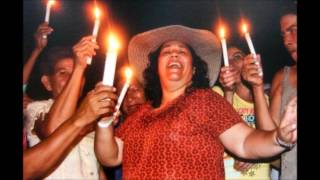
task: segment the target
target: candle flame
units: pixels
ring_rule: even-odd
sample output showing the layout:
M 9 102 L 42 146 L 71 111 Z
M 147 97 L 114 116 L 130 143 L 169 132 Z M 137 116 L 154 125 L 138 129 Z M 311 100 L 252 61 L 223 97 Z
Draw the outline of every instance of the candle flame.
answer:
M 132 68 L 127 67 L 125 70 L 125 76 L 128 82 L 129 82 L 131 78 L 133 73 L 131 69 Z
M 95 7 L 94 12 L 96 18 L 99 18 L 101 13 L 99 9 L 100 8 Z
M 49 0 L 48 2 L 49 6 L 51 6 L 56 2 L 53 0 Z
M 115 35 L 114 34 L 110 34 L 108 38 L 108 42 L 109 48 L 114 49 L 119 49 L 120 48 L 120 44 Z
M 225 30 L 222 26 L 220 29 L 220 36 L 221 38 L 225 38 Z
M 247 30 L 247 26 L 244 22 L 242 25 L 242 29 L 243 33 L 247 33 L 248 29 Z

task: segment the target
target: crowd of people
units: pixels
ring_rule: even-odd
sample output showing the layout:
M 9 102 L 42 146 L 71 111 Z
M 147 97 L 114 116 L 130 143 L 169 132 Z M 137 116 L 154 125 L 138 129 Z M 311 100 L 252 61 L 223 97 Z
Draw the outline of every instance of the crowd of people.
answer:
M 96 124 L 103 117 L 112 116 L 124 81 L 117 81 L 115 87 L 104 85 L 100 82 L 81 99 L 85 80 L 85 71 L 87 67 L 87 58 L 94 56 L 99 47 L 94 36 L 84 36 L 72 47 L 53 47 L 40 59 L 40 55 L 48 43 L 48 36 L 55 31 L 46 23 L 40 24 L 34 36 L 35 47 L 23 68 L 23 179 L 111 179 L 104 167 L 113 167 L 114 174 L 112 179 L 274 179 L 297 179 L 297 19 L 296 8 L 283 13 L 279 22 L 284 44 L 293 60 L 293 66 L 286 66 L 273 76 L 270 93 L 265 93 L 261 60 L 265 57 L 245 53 L 241 46 L 232 46 L 228 47 L 229 66 L 222 65 L 222 51 L 220 41 L 214 33 L 204 29 L 198 29 L 180 25 L 168 25 L 137 34 L 130 41 L 128 47 L 128 61 L 135 73 L 116 120 L 113 124 L 107 127 L 101 127 Z M 38 58 L 40 62 L 41 82 L 50 95 L 50 99 L 34 100 L 27 95 L 28 80 Z

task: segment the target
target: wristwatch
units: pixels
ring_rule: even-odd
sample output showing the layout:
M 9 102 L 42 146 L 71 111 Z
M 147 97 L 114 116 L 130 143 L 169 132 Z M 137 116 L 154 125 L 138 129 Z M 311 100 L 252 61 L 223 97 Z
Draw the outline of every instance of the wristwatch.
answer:
M 287 143 L 283 141 L 282 141 L 277 135 L 276 140 L 279 146 L 280 145 L 282 147 L 286 149 L 292 149 L 296 144 L 297 143 L 291 144 L 293 143 Z

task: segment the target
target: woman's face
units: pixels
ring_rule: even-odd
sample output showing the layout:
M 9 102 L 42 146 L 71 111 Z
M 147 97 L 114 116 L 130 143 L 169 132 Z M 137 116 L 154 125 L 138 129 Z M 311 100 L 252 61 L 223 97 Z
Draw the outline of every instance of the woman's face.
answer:
M 158 59 L 158 71 L 160 79 L 161 84 L 164 85 L 168 85 L 174 83 L 178 83 L 178 85 L 186 85 L 190 83 L 192 79 L 193 72 L 192 59 L 192 55 L 187 45 L 179 41 L 169 41 L 165 43 L 164 43 L 160 51 L 160 53 Z

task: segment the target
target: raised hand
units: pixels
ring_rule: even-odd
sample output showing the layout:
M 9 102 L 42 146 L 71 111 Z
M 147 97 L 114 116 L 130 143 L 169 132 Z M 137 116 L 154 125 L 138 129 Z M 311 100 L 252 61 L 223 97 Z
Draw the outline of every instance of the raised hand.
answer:
M 260 55 L 257 55 L 255 60 L 252 54 L 251 55 L 247 55 L 244 59 L 243 68 L 242 66 L 242 71 L 241 76 L 242 74 L 243 79 L 250 83 L 253 86 L 263 86 L 263 76 L 259 75 L 262 71 L 261 63 L 261 59 Z
M 226 67 L 222 67 L 220 72 L 219 81 L 224 89 L 225 90 L 229 91 L 233 91 L 235 88 L 236 84 L 240 83 L 241 81 L 240 72 L 235 68 L 231 66 L 224 66 Z
M 46 46 L 48 42 L 47 38 L 43 38 L 46 36 L 52 33 L 53 29 L 49 26 L 48 27 L 48 23 L 44 22 L 45 23 L 40 24 L 37 29 L 36 33 L 34 34 L 35 44 L 35 48 L 41 50 L 45 47 L 46 47 Z
M 116 90 L 114 87 L 106 86 L 100 83 L 94 89 L 90 91 L 82 102 L 78 110 L 76 116 L 79 118 L 76 118 L 76 123 L 80 126 L 85 126 L 93 122 L 97 119 L 102 115 L 107 114 L 111 114 L 115 111 L 114 110 L 116 103 L 115 103 L 117 99 Z
M 80 65 L 80 66 L 85 68 L 87 66 L 87 62 L 86 61 L 88 57 L 91 57 L 96 54 L 95 49 L 99 49 L 99 47 L 95 41 L 93 36 L 85 36 L 75 45 L 73 47 L 73 51 L 76 58 L 76 65 Z

